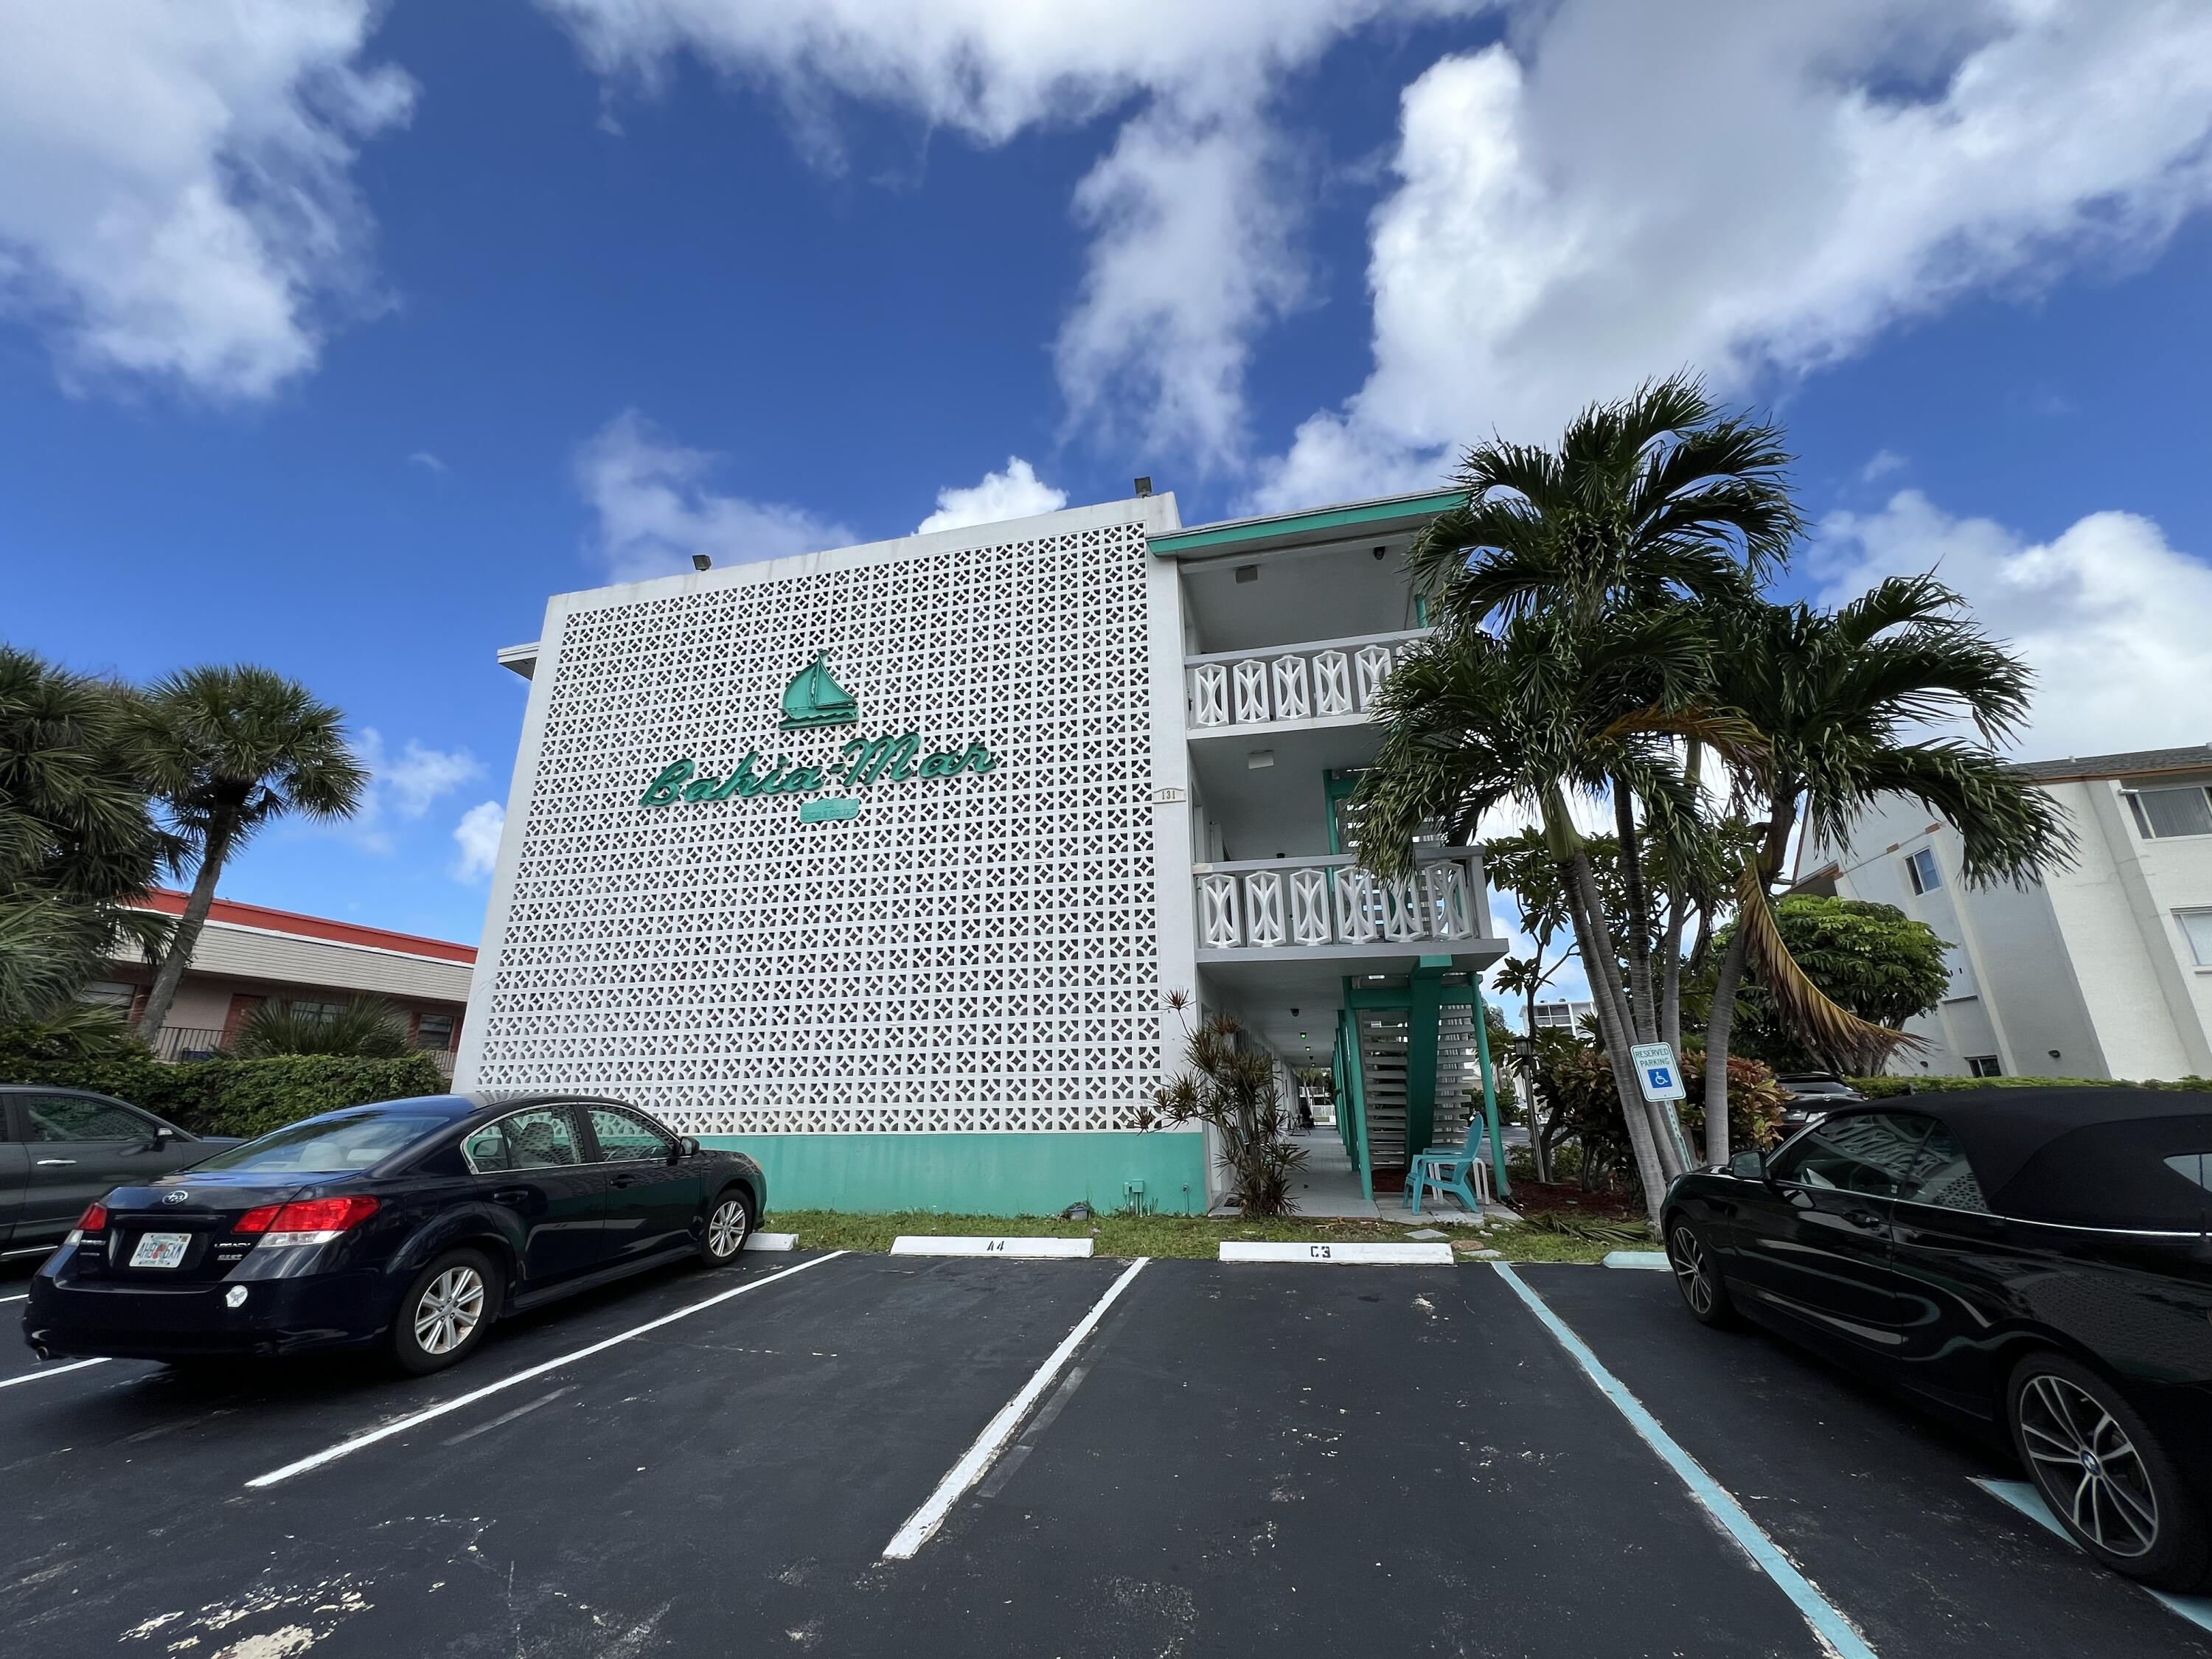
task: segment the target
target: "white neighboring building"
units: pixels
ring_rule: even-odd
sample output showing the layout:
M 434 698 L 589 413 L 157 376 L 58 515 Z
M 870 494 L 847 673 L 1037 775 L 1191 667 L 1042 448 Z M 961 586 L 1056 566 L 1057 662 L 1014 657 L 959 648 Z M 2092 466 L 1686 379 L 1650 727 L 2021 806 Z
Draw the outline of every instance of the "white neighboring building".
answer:
M 2151 1079 L 2212 1074 L 2212 744 L 2028 763 L 2021 769 L 2063 806 L 2081 842 L 2076 864 L 2034 886 L 1967 889 L 1959 878 L 1960 837 L 1912 801 L 1892 798 L 1859 821 L 1847 846 L 1801 848 L 1798 889 L 1896 905 L 1950 941 L 1951 992 L 1936 1012 L 1910 1027 L 1932 1044 L 1925 1054 L 1901 1056 L 1893 1069 L 1939 1075 L 2047 1075 Z

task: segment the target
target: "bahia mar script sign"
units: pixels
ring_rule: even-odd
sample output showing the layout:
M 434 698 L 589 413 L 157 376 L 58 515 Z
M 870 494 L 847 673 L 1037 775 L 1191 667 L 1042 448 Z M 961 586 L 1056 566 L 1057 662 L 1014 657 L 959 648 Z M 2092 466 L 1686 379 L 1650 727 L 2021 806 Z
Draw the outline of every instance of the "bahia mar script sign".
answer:
M 781 752 L 768 761 L 755 749 L 724 775 L 702 770 L 694 757 L 675 758 L 656 775 L 637 800 L 641 807 L 787 796 L 812 797 L 800 803 L 801 822 L 819 822 L 856 817 L 861 801 L 854 795 L 827 796 L 829 789 L 863 790 L 878 784 L 988 774 L 1000 762 L 980 740 L 959 749 L 940 747 L 924 753 L 919 732 L 911 729 L 896 735 L 851 738 L 833 757 L 819 763 L 794 761 Z M 859 704 L 830 675 L 826 653 L 818 655 L 788 682 L 782 700 L 781 730 L 799 732 L 858 725 Z

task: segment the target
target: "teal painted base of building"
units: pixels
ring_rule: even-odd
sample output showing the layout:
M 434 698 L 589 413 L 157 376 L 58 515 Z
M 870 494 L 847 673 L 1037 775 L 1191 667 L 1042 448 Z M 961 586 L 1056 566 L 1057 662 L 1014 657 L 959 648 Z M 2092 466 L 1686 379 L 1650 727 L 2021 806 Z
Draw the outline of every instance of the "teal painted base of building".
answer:
M 821 1208 L 861 1214 L 911 1211 L 1000 1216 L 1053 1216 L 1079 1201 L 1105 1213 L 1132 1207 L 1162 1214 L 1204 1213 L 1207 1193 L 1203 1133 L 1185 1132 L 781 1134 L 701 1136 L 702 1145 L 744 1152 L 761 1164 L 769 1178 L 769 1212 Z

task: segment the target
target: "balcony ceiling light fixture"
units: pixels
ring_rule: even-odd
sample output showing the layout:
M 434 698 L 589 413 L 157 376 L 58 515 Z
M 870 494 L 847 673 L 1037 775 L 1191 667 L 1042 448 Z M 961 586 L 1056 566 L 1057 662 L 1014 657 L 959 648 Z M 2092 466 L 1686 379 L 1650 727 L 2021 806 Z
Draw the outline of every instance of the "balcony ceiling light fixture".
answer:
M 1263 769 L 1272 768 L 1274 763 L 1274 751 L 1271 749 L 1249 751 L 1248 755 L 1248 769 Z

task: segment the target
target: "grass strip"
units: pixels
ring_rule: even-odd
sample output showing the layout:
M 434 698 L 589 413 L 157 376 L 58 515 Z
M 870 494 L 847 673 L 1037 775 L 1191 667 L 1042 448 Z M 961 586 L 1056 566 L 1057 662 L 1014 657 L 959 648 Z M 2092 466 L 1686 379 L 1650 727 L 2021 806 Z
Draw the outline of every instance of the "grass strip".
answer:
M 799 1248 L 885 1253 L 899 1234 L 1092 1237 L 1097 1257 L 1214 1259 L 1224 1240 L 1304 1243 L 1405 1242 L 1410 1229 L 1388 1222 L 1331 1218 L 1243 1219 L 1159 1215 L 1101 1215 L 1080 1221 L 1053 1217 L 1012 1218 L 910 1212 L 885 1214 L 857 1214 L 817 1210 L 778 1210 L 765 1224 L 799 1235 Z M 1620 1241 L 1588 1238 L 1531 1226 L 1500 1224 L 1486 1229 L 1455 1226 L 1439 1227 L 1467 1260 L 1480 1249 L 1495 1249 L 1508 1261 L 1598 1263 Z

